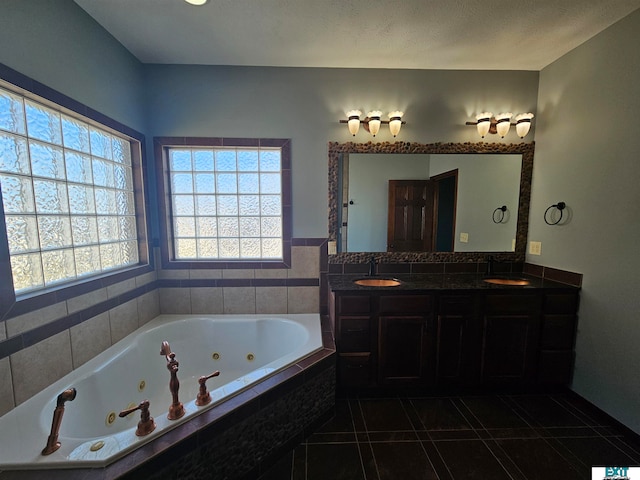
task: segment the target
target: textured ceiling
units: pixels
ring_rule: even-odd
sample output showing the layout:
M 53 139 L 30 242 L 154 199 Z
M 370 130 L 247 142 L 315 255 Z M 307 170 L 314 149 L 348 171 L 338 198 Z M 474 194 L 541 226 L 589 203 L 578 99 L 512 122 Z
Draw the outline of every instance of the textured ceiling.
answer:
M 143 63 L 267 66 L 434 69 L 539 70 L 633 11 L 640 7 L 640 0 L 334 0 L 210 0 L 203 7 L 190 6 L 182 0 L 74 0 Z

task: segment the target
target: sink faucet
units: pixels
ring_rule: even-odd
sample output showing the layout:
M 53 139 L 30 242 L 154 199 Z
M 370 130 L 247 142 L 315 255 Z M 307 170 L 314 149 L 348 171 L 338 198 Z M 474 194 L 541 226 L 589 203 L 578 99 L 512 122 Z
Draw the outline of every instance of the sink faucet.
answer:
M 491 255 L 490 254 L 487 258 L 487 265 L 486 274 L 487 276 L 495 274 L 494 273 L 494 257 Z
M 69 388 L 58 395 L 56 405 L 53 416 L 51 431 L 45 447 L 42 451 L 42 455 L 48 455 L 54 452 L 60 448 L 61 443 L 57 441 L 59 432 L 59 430 L 64 412 L 64 405 L 66 401 L 72 401 L 75 399 L 77 392 L 75 388 Z
M 177 376 L 179 362 L 175 360 L 175 353 L 171 352 L 170 346 L 167 341 L 163 341 L 162 344 L 160 354 L 165 356 L 167 363 L 167 369 L 169 370 L 171 378 L 169 384 L 169 388 L 172 395 L 172 401 L 167 418 L 170 420 L 175 420 L 181 418 L 185 413 L 183 405 L 178 398 L 178 393 L 180 385 Z
M 376 258 L 372 256 L 369 261 L 369 271 L 368 275 L 371 276 L 375 276 L 377 273 L 377 264 L 375 259 Z

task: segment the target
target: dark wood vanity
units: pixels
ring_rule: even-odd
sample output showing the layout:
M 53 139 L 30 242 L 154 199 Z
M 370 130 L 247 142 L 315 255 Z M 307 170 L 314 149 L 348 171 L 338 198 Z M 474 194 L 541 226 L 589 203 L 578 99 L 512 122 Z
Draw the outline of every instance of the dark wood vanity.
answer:
M 370 389 L 390 387 L 424 387 L 436 390 L 452 388 L 521 389 L 539 389 L 564 386 L 570 383 L 573 367 L 579 288 L 534 277 L 526 277 L 529 284 L 525 286 L 495 285 L 487 284 L 480 275 L 393 275 L 403 283 L 395 287 L 364 287 L 354 283 L 358 275 L 329 275 L 329 309 L 334 328 L 338 358 L 338 384 L 343 389 Z

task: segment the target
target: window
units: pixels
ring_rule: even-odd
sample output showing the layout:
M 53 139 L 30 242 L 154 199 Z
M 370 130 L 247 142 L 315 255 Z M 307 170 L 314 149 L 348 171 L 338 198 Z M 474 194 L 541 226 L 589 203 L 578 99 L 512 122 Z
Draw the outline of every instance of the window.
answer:
M 289 196 L 289 156 L 288 141 L 243 140 L 236 145 L 226 139 L 222 142 L 211 141 L 212 145 L 203 145 L 203 139 L 198 139 L 191 145 L 171 145 L 171 139 L 156 139 L 161 145 L 162 170 L 165 174 L 161 187 L 164 191 L 167 226 L 166 231 L 168 260 L 175 262 L 195 261 L 216 262 L 286 262 L 289 256 L 290 240 L 290 208 L 286 200 Z
M 14 292 L 20 294 L 74 281 L 135 265 L 140 261 L 139 242 L 132 155 L 140 155 L 131 148 L 139 144 L 122 135 L 40 99 L 20 95 L 0 87 L 0 181 Z

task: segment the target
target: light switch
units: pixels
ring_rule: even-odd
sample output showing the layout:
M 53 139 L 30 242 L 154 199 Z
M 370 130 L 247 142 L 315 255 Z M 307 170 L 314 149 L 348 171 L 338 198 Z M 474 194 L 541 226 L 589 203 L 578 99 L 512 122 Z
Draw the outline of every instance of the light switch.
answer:
M 468 243 L 469 238 L 469 234 L 467 233 L 460 233 L 460 242 L 464 243 Z

